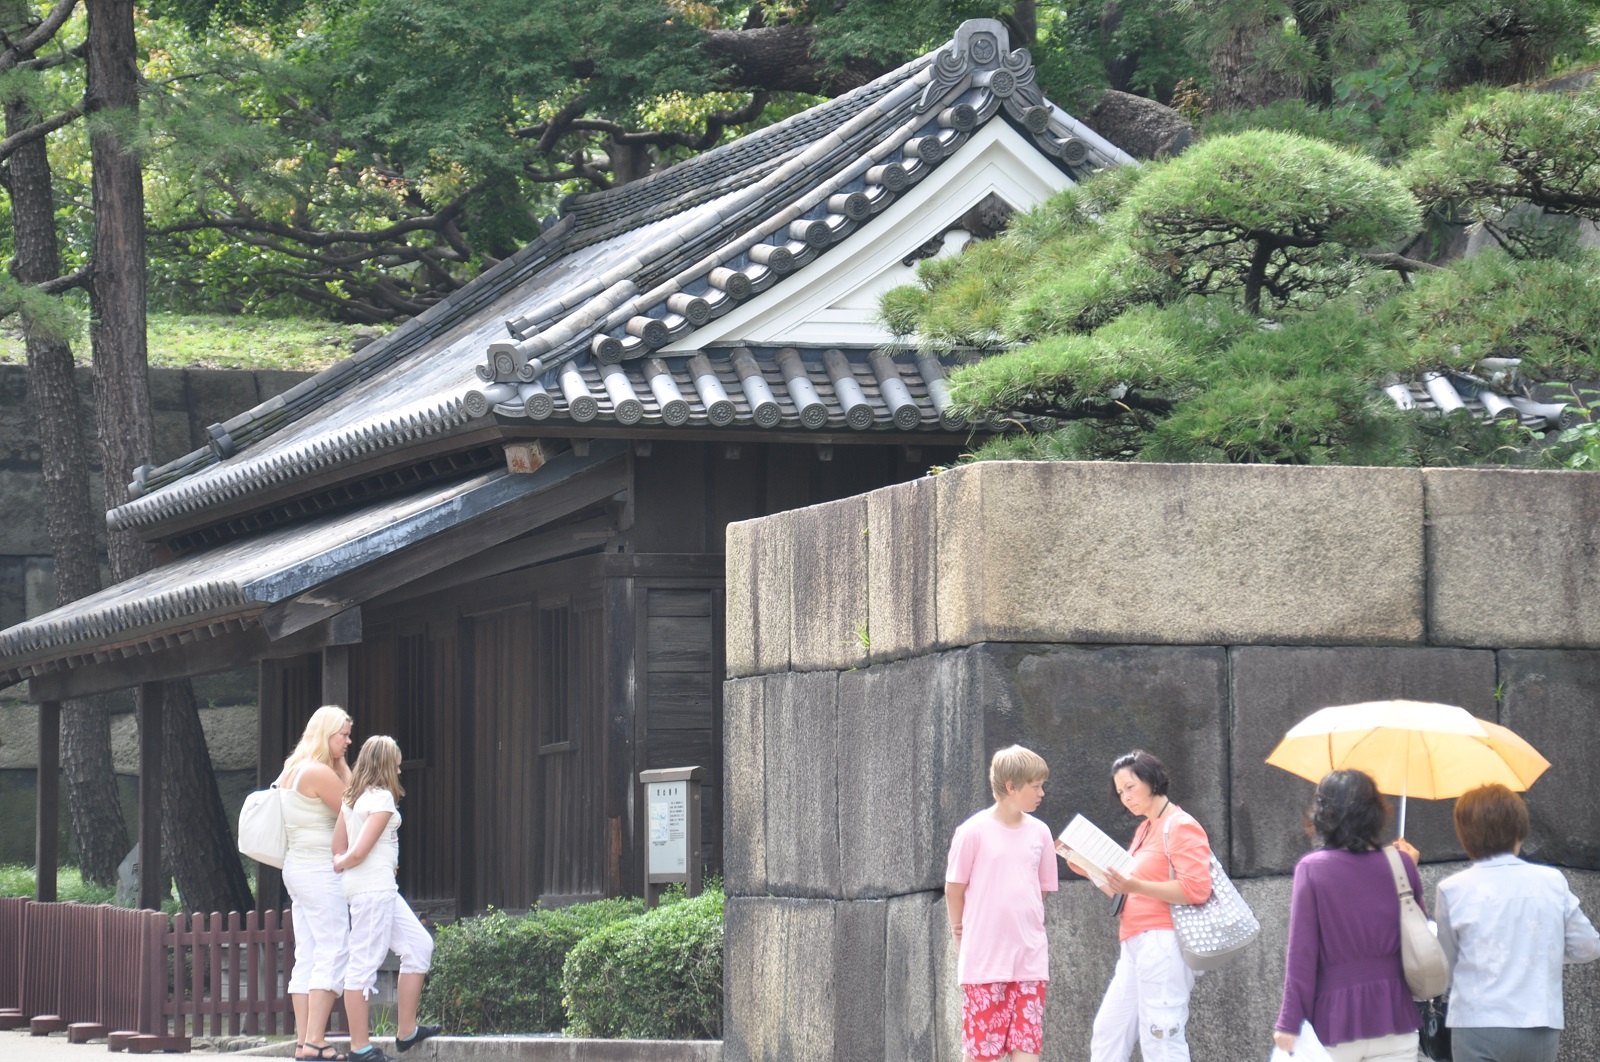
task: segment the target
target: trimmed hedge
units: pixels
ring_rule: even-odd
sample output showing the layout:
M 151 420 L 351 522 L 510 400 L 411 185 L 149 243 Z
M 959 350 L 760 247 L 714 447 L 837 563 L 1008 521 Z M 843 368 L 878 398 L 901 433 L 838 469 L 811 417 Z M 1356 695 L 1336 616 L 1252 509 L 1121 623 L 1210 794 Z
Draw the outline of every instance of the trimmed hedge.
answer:
M 567 954 L 580 940 L 609 925 L 637 915 L 644 909 L 638 898 L 612 899 L 552 909 L 537 909 L 517 918 L 498 911 L 440 928 L 436 938 L 432 969 L 423 1000 L 423 1011 L 443 1024 L 447 1032 L 463 1034 L 560 1032 L 564 1024 L 562 971 Z
M 640 916 L 612 924 L 586 937 L 568 954 L 563 975 L 569 1035 L 633 1039 L 716 1039 L 721 1037 L 723 984 L 723 890 L 714 884 L 692 899 L 668 892 L 660 906 Z

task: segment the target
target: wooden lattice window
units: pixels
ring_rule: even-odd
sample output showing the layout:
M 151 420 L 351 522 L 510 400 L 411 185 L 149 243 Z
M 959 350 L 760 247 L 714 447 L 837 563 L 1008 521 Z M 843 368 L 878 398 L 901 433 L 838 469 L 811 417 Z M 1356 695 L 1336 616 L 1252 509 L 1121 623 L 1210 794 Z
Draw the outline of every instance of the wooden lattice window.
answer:
M 537 685 L 539 704 L 541 751 L 562 751 L 571 746 L 571 679 L 570 658 L 572 611 L 568 605 L 538 609 L 537 640 Z

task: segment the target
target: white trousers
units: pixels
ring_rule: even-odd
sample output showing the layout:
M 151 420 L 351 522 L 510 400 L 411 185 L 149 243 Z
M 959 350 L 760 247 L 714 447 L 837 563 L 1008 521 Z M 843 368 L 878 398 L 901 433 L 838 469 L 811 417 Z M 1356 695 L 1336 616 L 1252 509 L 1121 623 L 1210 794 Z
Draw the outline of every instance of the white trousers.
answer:
M 287 987 L 288 994 L 305 994 L 312 990 L 339 991 L 344 981 L 348 952 L 349 913 L 338 873 L 333 868 L 330 856 L 317 862 L 286 862 L 282 871 L 282 880 L 293 904 L 294 960 Z
M 1189 1062 L 1190 1053 L 1185 1031 L 1195 973 L 1184 962 L 1173 930 L 1152 930 L 1141 933 L 1122 943 L 1113 977 L 1094 1020 L 1090 1050 L 1090 1062 L 1129 1062 L 1135 1042 L 1139 1045 L 1143 1062 Z
M 357 893 L 348 898 L 351 921 L 350 956 L 344 983 L 345 991 L 359 991 L 369 998 L 376 990 L 377 970 L 392 949 L 401 959 L 400 973 L 424 973 L 430 970 L 433 940 L 399 892 L 394 890 Z
M 1378 1037 L 1357 1039 L 1336 1045 L 1326 1046 L 1326 1050 L 1335 1062 L 1416 1062 L 1418 1056 L 1419 1038 L 1415 1031 Z

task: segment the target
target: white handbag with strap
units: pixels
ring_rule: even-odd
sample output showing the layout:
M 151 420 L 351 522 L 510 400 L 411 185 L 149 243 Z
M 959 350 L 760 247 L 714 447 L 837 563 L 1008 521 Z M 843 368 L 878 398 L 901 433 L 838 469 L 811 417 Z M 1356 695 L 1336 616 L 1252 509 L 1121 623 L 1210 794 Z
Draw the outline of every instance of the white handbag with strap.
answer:
M 282 792 L 275 783 L 266 789 L 250 793 L 243 802 L 238 823 L 238 848 L 241 853 L 261 864 L 281 869 L 287 853 L 287 836 L 282 801 Z
M 1407 985 L 1415 999 L 1426 1000 L 1442 995 L 1449 985 L 1450 971 L 1445 953 L 1420 906 L 1416 901 L 1398 850 L 1391 845 L 1384 848 L 1399 897 L 1400 915 L 1400 940 L 1402 964 Z
M 1211 891 L 1204 903 L 1193 905 L 1173 904 L 1169 910 L 1184 962 L 1191 968 L 1200 971 L 1214 970 L 1228 964 L 1260 936 L 1260 923 L 1229 878 L 1213 850 L 1209 860 Z M 1170 876 L 1175 877 L 1168 848 L 1168 834 L 1175 817 L 1166 823 L 1162 832 L 1163 851 L 1167 854 Z

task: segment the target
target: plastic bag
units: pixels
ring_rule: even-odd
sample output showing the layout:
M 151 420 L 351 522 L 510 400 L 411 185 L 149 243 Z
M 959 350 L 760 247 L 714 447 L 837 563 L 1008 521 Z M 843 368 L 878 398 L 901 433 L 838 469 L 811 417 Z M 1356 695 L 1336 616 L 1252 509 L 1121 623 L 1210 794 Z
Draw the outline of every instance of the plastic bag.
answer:
M 1268 1062 L 1333 1062 L 1332 1056 L 1321 1043 L 1308 1021 L 1303 1021 L 1294 1052 L 1290 1054 L 1275 1046 Z

